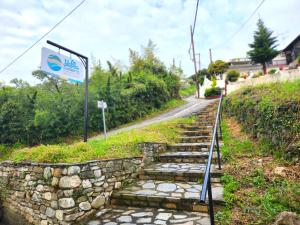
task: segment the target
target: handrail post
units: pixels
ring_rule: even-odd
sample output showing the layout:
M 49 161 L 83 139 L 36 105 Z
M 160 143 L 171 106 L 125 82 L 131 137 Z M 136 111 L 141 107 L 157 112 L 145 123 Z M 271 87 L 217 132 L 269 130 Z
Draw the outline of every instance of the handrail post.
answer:
M 208 184 L 208 199 L 209 209 L 209 213 L 210 217 L 211 225 L 215 225 L 214 216 L 213 202 L 212 195 L 212 189 L 211 184 L 210 177 L 209 175 Z
M 218 130 L 216 130 L 216 141 L 217 153 L 218 167 L 220 169 L 221 169 L 221 165 L 220 152 L 219 143 Z
M 219 125 L 220 135 L 220 139 L 224 138 L 222 137 L 222 133 L 221 120 L 221 116 L 219 113 Z

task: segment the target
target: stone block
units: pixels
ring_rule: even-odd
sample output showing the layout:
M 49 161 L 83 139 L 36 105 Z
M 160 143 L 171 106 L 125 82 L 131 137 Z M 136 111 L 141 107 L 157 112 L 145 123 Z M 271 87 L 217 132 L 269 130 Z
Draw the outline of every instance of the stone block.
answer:
M 62 209 L 66 209 L 71 208 L 75 206 L 75 202 L 73 198 L 61 198 L 63 199 L 59 199 L 58 204 L 59 202 L 59 207 L 64 208 Z
M 97 209 L 104 205 L 106 200 L 104 196 L 99 196 L 97 197 L 92 201 L 91 206 L 96 209 Z
M 75 176 L 65 176 L 60 179 L 59 183 L 59 187 L 62 188 L 75 188 L 80 186 L 81 184 L 81 180 L 79 176 L 77 175 L 73 175 Z

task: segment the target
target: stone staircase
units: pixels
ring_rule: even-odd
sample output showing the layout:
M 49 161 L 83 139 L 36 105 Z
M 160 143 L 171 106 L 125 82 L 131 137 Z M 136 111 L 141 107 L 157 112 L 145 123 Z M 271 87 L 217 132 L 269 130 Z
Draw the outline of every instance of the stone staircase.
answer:
M 210 106 L 200 112 L 196 123 L 190 126 L 181 126 L 184 130 L 181 134 L 181 143 L 173 144 L 167 146 L 167 151 L 159 154 L 155 162 L 147 166 L 139 173 L 137 181 L 120 190 L 113 192 L 111 199 L 111 207 L 98 212 L 95 218 L 87 223 L 89 225 L 97 225 L 103 224 L 107 225 L 132 224 L 165 224 L 198 225 L 210 224 L 208 212 L 208 203 L 199 203 L 199 198 L 201 190 L 201 177 L 203 177 L 208 156 L 212 132 L 214 117 L 214 107 Z M 216 167 L 216 154 L 213 158 L 215 164 L 212 165 L 211 174 L 213 200 L 215 209 L 220 207 L 224 204 L 223 193 L 223 188 L 219 181 L 223 173 Z

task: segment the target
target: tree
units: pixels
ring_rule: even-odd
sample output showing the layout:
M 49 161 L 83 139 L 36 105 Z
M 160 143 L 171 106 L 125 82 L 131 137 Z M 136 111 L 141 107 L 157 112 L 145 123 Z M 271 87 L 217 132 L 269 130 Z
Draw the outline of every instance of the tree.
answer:
M 277 37 L 271 35 L 274 33 L 266 27 L 261 19 L 259 19 L 257 25 L 258 29 L 254 34 L 254 42 L 248 46 L 252 49 L 247 53 L 253 62 L 262 64 L 264 74 L 268 74 L 267 73 L 266 63 L 272 60 L 279 53 L 276 49 L 277 45 Z
M 210 64 L 208 68 L 208 71 L 210 75 L 220 75 L 224 73 L 225 73 L 229 66 L 228 63 L 225 62 L 221 60 L 216 60 L 216 61 Z
M 234 82 L 237 81 L 240 76 L 240 73 L 239 72 L 234 70 L 231 70 L 227 72 L 226 81 Z

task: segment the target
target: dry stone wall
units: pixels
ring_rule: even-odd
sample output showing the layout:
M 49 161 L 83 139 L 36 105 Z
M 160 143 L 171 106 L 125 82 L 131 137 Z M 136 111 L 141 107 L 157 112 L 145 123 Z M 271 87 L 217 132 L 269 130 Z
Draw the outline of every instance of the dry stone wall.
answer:
M 69 224 L 79 224 L 76 222 L 95 212 L 95 210 L 103 207 L 109 202 L 109 198 L 113 190 L 121 187 L 125 183 L 136 177 L 139 170 L 143 165 L 143 161 L 141 157 L 132 158 L 118 159 L 96 161 L 92 161 L 80 164 L 60 164 L 20 163 L 4 162 L 0 163 L 0 179 L 7 182 L 6 190 L 7 194 L 4 201 L 4 206 L 16 212 L 26 218 L 30 223 L 43 225 L 54 224 L 66 225 Z

